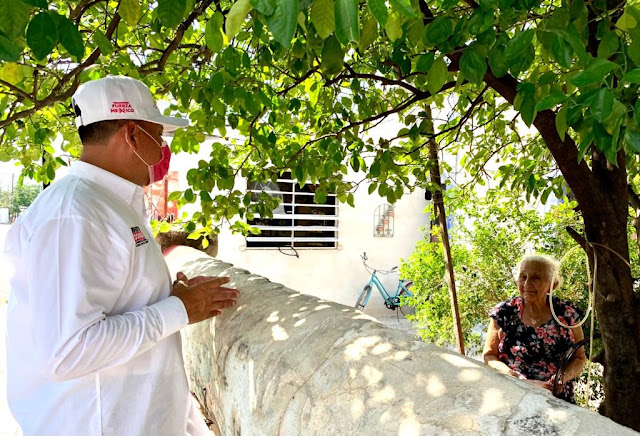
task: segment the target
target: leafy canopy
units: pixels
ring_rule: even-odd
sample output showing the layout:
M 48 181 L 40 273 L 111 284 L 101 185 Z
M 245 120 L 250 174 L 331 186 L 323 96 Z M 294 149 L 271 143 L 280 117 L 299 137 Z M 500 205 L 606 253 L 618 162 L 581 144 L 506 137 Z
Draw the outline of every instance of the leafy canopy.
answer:
M 484 163 L 497 157 L 504 162 L 498 175 L 505 186 L 522 187 L 535 196 L 562 195 L 564 180 L 549 162 L 546 144 L 536 135 L 524 134 L 518 116 L 527 126 L 552 113 L 546 133 L 560 137 L 578 160 L 591 160 L 590 150 L 604 155 L 615 166 L 618 151 L 626 152 L 630 181 L 638 179 L 636 152 L 640 152 L 640 104 L 637 99 L 640 82 L 640 8 L 630 1 L 611 8 L 606 2 L 513 0 L 454 1 L 390 0 L 241 0 L 234 2 L 203 0 L 144 0 L 96 1 L 0 0 L 3 13 L 0 19 L 0 161 L 19 160 L 27 176 L 46 183 L 55 177 L 55 170 L 64 163 L 51 144 L 59 133 L 63 139 L 62 154 L 77 156 L 80 150 L 68 100 L 81 82 L 115 73 L 140 78 L 169 103 L 166 112 L 188 115 L 193 126 L 174 135 L 173 151 L 196 152 L 207 135 L 228 136 L 233 130 L 243 137 L 230 147 L 222 141 L 213 143 L 208 161 L 202 161 L 187 174 L 191 188 L 173 196 L 183 203 L 200 202 L 202 210 L 193 217 L 204 228 L 222 220 L 270 213 L 272 204 L 256 204 L 237 184 L 237 175 L 259 181 L 274 177 L 289 167 L 297 179 L 318 182 L 317 201 L 334 191 L 342 202 L 353 202 L 352 191 L 367 178 L 371 188 L 392 203 L 410 189 L 427 186 L 428 162 L 425 145 L 433 137 L 443 146 L 465 154 L 465 164 L 482 184 Z M 397 120 L 402 128 L 379 139 L 366 135 L 370 129 L 388 119 Z M 435 134 L 428 129 L 427 105 L 437 109 Z M 233 229 L 247 231 L 246 225 L 238 220 Z M 358 172 L 356 178 L 346 176 L 349 169 Z

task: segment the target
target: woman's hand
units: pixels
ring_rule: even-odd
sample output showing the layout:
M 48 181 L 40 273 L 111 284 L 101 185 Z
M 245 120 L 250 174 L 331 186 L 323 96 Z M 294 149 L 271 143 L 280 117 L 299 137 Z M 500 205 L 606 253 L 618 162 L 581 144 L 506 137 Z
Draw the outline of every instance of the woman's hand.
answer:
M 510 375 L 521 380 L 527 380 L 527 378 L 522 374 L 517 371 L 510 369 L 508 373 Z
M 563 381 L 559 380 L 556 383 L 556 387 L 555 394 L 553 391 L 554 382 L 556 379 L 556 374 L 554 374 L 548 381 L 544 382 L 544 386 L 543 387 L 556 395 L 563 391 L 564 386 Z
M 530 384 L 544 389 L 548 389 L 547 386 L 547 382 L 539 380 L 527 379 L 525 381 Z

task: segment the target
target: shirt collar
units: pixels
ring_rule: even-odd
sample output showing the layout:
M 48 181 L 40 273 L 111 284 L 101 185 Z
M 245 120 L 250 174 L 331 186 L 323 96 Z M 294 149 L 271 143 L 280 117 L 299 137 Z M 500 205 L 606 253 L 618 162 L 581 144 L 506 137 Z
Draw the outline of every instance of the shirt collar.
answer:
M 144 201 L 144 189 L 140 186 L 108 171 L 83 161 L 76 161 L 71 164 L 71 168 L 69 174 L 89 181 L 97 184 L 106 190 L 116 198 L 120 199 L 133 208 L 136 212 L 145 214 Z

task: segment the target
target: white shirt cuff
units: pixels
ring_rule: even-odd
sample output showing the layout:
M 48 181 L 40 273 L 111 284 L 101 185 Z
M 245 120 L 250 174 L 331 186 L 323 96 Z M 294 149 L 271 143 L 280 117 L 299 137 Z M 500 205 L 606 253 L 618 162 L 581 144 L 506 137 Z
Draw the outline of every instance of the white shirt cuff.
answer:
M 177 332 L 184 327 L 188 325 L 188 316 L 184 305 L 180 299 L 174 296 L 168 298 L 160 301 L 150 306 L 151 307 L 158 311 L 163 323 L 163 330 L 162 337 L 165 338 Z

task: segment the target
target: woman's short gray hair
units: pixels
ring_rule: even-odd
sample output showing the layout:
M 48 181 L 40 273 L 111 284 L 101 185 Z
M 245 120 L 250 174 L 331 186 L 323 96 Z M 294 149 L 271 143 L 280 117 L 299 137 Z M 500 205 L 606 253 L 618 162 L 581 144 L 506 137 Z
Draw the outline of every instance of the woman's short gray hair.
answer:
M 522 257 L 518 263 L 514 272 L 514 278 L 517 282 L 520 272 L 521 266 L 526 263 L 534 262 L 544 264 L 548 280 L 552 281 L 555 274 L 555 281 L 552 285 L 560 286 L 562 283 L 562 278 L 560 274 L 560 269 L 561 263 L 553 257 L 542 254 L 530 254 Z

